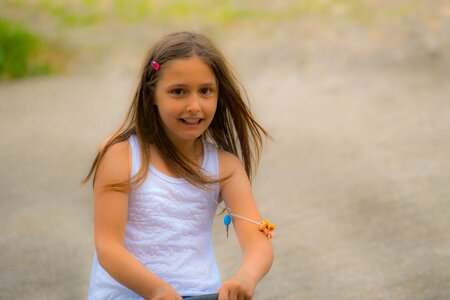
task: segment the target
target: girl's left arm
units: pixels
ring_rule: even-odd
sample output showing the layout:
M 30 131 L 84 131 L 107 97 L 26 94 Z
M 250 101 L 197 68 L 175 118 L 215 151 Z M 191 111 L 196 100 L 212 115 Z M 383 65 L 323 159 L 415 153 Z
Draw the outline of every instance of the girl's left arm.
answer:
M 269 239 L 263 232 L 259 231 L 259 226 L 249 221 L 238 218 L 232 218 L 233 222 L 233 226 L 237 235 L 243 254 L 243 261 L 241 265 L 234 275 L 229 280 L 225 281 L 219 290 L 219 300 L 226 299 L 251 299 L 255 290 L 257 284 L 261 279 L 269 270 L 272 264 L 274 255 L 272 245 Z M 221 195 L 229 212 L 258 222 L 263 219 L 257 207 L 248 177 L 240 161 L 233 155 L 224 151 L 219 151 L 219 158 L 220 178 L 230 177 L 221 183 Z

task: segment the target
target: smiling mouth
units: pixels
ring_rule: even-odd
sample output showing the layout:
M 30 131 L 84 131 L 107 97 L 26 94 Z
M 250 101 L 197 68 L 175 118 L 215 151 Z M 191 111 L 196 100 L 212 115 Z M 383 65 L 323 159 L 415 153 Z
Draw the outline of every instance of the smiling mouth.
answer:
M 201 119 L 185 119 L 181 118 L 180 120 L 184 123 L 188 125 L 196 125 L 201 124 L 199 123 L 203 120 Z

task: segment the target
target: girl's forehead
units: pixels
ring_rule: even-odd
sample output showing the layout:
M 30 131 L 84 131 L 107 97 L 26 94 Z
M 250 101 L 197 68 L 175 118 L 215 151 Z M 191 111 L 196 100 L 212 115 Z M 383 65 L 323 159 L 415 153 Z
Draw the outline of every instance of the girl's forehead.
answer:
M 180 59 L 174 59 L 167 62 L 162 65 L 160 75 L 159 82 L 169 82 L 182 80 L 186 81 L 210 81 L 215 82 L 216 78 L 211 68 L 200 57 L 196 56 L 192 56 L 192 57 Z

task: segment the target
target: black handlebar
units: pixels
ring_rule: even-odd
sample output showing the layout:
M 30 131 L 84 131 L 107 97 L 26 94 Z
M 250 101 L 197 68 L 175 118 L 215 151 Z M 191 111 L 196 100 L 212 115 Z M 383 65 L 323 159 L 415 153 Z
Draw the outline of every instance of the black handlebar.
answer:
M 196 296 L 188 297 L 184 299 L 193 300 L 217 300 L 218 298 L 218 294 L 216 293 L 212 293 L 214 294 L 208 294 Z

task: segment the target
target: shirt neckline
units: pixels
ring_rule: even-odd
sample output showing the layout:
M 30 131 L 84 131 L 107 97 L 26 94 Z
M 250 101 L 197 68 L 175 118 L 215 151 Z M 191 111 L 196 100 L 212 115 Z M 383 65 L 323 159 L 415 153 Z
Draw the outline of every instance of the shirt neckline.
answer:
M 150 165 L 150 172 L 152 173 L 161 179 L 169 182 L 181 184 L 189 183 L 185 178 L 181 177 L 173 177 L 165 174 L 151 164 Z M 203 154 L 201 168 L 202 170 L 206 170 L 207 162 L 208 164 L 208 159 L 209 155 L 208 154 L 208 150 L 206 142 L 204 139 L 201 139 L 203 148 Z

